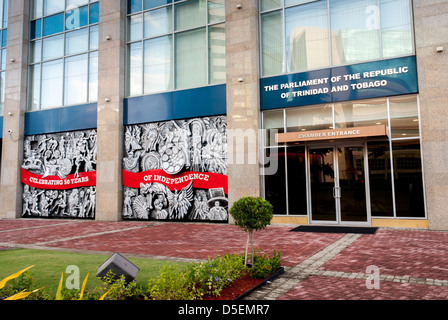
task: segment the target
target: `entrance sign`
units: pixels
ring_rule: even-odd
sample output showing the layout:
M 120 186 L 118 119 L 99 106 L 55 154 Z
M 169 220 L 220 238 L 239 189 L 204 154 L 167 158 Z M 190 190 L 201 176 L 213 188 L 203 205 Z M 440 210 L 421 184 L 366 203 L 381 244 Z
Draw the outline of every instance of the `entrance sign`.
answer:
M 380 97 L 414 93 L 418 93 L 416 60 L 414 55 L 408 57 L 337 67 L 307 72 L 283 75 L 260 79 L 261 103 L 261 110 L 301 106 Z
M 276 143 L 293 142 L 318 141 L 321 140 L 330 140 L 355 138 L 387 136 L 387 129 L 385 125 L 379 125 L 375 126 L 371 126 L 359 127 L 325 130 L 305 131 L 285 133 L 281 133 L 276 135 Z

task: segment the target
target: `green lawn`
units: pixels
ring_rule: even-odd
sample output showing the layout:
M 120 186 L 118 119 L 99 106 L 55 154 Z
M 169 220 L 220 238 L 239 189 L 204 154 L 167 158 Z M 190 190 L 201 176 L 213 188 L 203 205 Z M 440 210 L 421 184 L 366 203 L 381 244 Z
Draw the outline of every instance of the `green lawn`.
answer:
M 79 281 L 81 285 L 88 272 L 89 274 L 86 290 L 92 290 L 96 287 L 100 286 L 102 282 L 96 275 L 99 266 L 108 259 L 110 255 L 100 255 L 84 254 L 45 250 L 21 249 L 0 251 L 0 280 L 12 274 L 29 266 L 33 265 L 35 266 L 27 271 L 33 276 L 33 287 L 39 288 L 44 287 L 51 293 L 55 293 L 59 283 L 61 275 L 64 271 L 64 282 L 71 273 L 65 274 L 67 266 L 74 265 L 79 268 L 80 277 Z M 131 258 L 121 254 L 127 259 L 136 265 L 140 269 L 135 280 L 145 287 L 150 276 L 156 275 L 160 267 L 166 264 L 183 264 L 180 262 L 173 262 L 141 258 Z

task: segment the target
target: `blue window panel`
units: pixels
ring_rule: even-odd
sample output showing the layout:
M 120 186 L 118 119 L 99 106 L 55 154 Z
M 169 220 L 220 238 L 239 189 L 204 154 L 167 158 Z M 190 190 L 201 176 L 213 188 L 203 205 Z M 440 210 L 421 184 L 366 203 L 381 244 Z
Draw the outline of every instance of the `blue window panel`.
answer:
M 31 39 L 33 39 L 40 38 L 42 35 L 41 29 L 42 23 L 42 19 L 37 19 L 39 20 L 31 21 L 31 26 L 30 35 Z
M 95 3 L 90 5 L 90 13 L 89 17 L 90 21 L 88 22 L 91 24 L 98 23 L 99 21 L 99 2 L 97 2 Z
M 128 14 L 137 12 L 142 11 L 142 0 L 128 0 L 127 3 L 127 10 Z
M 64 30 L 64 13 L 60 13 L 52 16 L 47 17 L 43 19 L 43 36 L 46 36 L 65 31 Z
M 223 85 L 218 85 L 178 91 L 173 91 L 173 119 L 179 119 L 219 115 L 226 114 L 226 87 L 224 83 Z
M 3 138 L 3 116 L 0 116 L 0 139 Z
M 171 0 L 144 0 L 144 10 L 145 10 L 156 7 L 162 6 L 168 4 L 172 2 Z
M 172 112 L 172 92 L 164 93 L 142 96 L 128 98 L 124 100 L 124 124 L 126 125 L 151 122 L 168 120 L 173 119 Z
M 2 39 L 1 46 L 2 48 L 7 46 L 7 29 L 4 29 L 2 33 Z

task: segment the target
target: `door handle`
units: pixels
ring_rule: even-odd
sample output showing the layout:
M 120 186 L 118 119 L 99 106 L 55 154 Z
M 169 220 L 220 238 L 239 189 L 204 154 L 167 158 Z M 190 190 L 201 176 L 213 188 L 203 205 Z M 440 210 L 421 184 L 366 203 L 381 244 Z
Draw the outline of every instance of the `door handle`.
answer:
M 340 198 L 341 196 L 341 188 L 339 187 L 333 187 L 333 197 L 336 198 Z

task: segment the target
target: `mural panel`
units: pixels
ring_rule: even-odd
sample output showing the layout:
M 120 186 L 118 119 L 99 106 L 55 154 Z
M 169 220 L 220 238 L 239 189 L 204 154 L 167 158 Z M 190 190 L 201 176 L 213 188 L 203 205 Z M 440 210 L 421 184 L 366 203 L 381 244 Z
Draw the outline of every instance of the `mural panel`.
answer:
M 24 140 L 24 159 L 21 170 L 21 180 L 24 184 L 22 217 L 29 217 L 87 218 L 95 218 L 96 170 L 97 137 L 96 130 L 81 131 L 51 134 L 26 136 Z
M 123 174 L 124 194 L 123 219 L 130 219 L 205 221 L 228 222 L 227 177 L 227 149 L 226 116 L 218 116 L 184 120 L 168 121 L 127 126 L 125 132 L 125 156 L 123 160 Z

